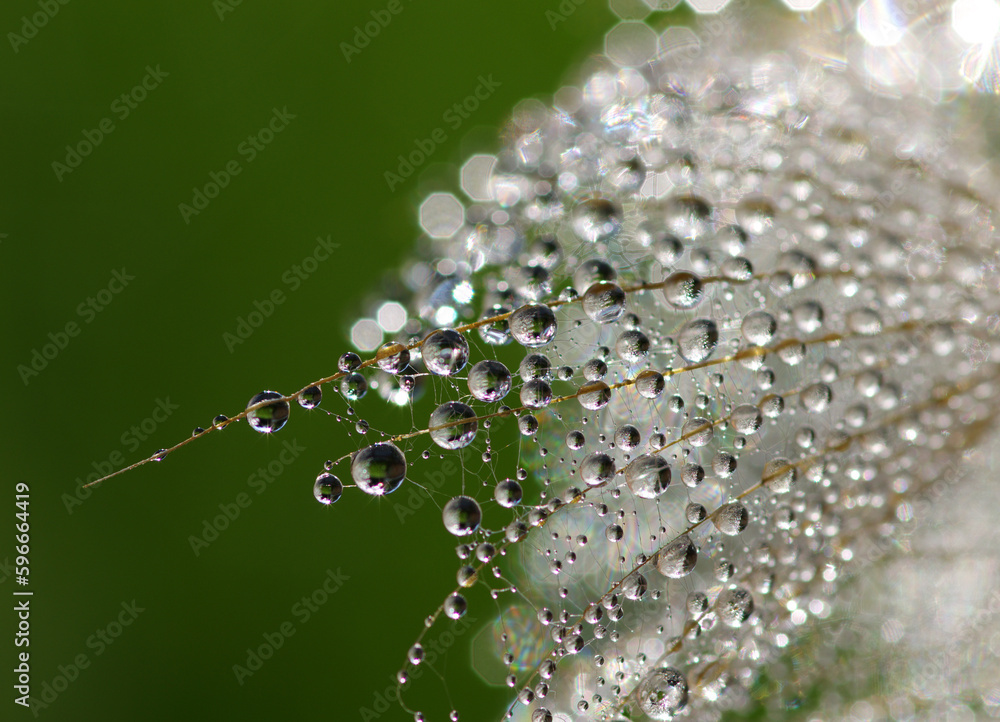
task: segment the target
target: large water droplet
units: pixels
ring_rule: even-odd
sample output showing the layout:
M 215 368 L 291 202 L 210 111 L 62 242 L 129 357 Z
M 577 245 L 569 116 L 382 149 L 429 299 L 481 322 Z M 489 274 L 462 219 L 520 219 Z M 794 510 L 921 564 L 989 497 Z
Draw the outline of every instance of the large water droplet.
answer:
M 439 406 L 431 415 L 429 420 L 430 436 L 435 443 L 443 448 L 452 450 L 462 448 L 469 445 L 475 438 L 478 427 L 474 410 L 466 404 L 455 401 L 450 401 Z
M 290 407 L 288 402 L 281 400 L 282 395 L 274 391 L 263 391 L 252 397 L 247 406 L 247 409 L 259 403 L 271 400 L 275 400 L 247 414 L 247 420 L 252 429 L 260 433 L 273 433 L 281 429 L 287 421 L 289 415 Z
M 313 493 L 316 500 L 325 505 L 329 505 L 338 501 L 341 497 L 343 489 L 343 485 L 339 478 L 325 471 L 316 478 L 313 489 Z
M 548 306 L 541 304 L 530 304 L 518 308 L 510 317 L 508 321 L 511 334 L 517 342 L 528 348 L 534 348 L 546 345 L 554 339 L 557 329 L 557 325 L 554 313 Z
M 388 494 L 399 488 L 405 478 L 406 470 L 406 460 L 402 451 L 390 442 L 379 442 L 356 453 L 351 462 L 351 475 L 358 488 L 369 494 L 379 496 Z
M 698 549 L 687 534 L 681 536 L 669 544 L 657 554 L 656 566 L 659 572 L 669 578 L 678 579 L 687 576 L 695 567 L 698 557 Z
M 655 499 L 664 493 L 670 485 L 671 479 L 671 470 L 668 462 L 659 455 L 643 455 L 635 459 L 625 470 L 625 477 L 628 487 L 636 496 L 646 499 Z
M 710 319 L 697 319 L 684 324 L 677 336 L 678 351 L 683 358 L 690 363 L 699 363 L 708 359 L 716 348 L 719 338 L 718 330 L 714 321 Z
M 462 334 L 452 329 L 439 329 L 428 335 L 421 344 L 421 354 L 425 365 L 430 372 L 442 376 L 450 376 L 463 369 L 469 358 L 469 344 Z
M 491 403 L 503 399 L 512 388 L 512 377 L 510 372 L 503 363 L 493 360 L 484 360 L 476 363 L 470 370 L 468 376 L 468 387 L 473 397 L 480 401 Z
M 464 495 L 460 495 L 453 498 L 446 503 L 442 511 L 443 522 L 447 531 L 456 536 L 465 536 L 471 534 L 477 530 L 481 522 L 482 514 L 479 504 L 475 499 Z
M 625 311 L 626 295 L 622 288 L 616 284 L 609 282 L 599 282 L 590 286 L 585 293 L 582 300 L 583 310 L 592 321 L 603 324 L 611 323 L 617 320 Z
M 688 701 L 688 686 L 684 675 L 679 671 L 670 667 L 660 667 L 650 672 L 640 684 L 637 693 L 639 706 L 643 713 L 653 720 L 661 721 L 672 720 L 677 713 L 684 709 Z

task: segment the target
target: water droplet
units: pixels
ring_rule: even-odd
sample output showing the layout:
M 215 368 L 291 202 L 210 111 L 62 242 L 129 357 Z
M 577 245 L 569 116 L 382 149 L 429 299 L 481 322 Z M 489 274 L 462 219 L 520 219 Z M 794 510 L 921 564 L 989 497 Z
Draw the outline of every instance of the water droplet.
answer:
M 551 388 L 547 382 L 540 379 L 537 379 L 527 382 L 523 385 L 519 394 L 522 405 L 528 408 L 536 409 L 546 407 L 551 401 L 553 396 Z
M 345 373 L 357 370 L 361 366 L 362 360 L 359 355 L 353 352 L 345 352 L 338 360 L 338 370 Z
M 698 550 L 689 536 L 685 534 L 668 544 L 657 553 L 656 567 L 661 574 L 669 578 L 678 579 L 687 576 L 695 567 L 698 557 Z
M 642 372 L 636 377 L 635 384 L 637 392 L 646 399 L 656 399 L 661 395 L 665 388 L 665 379 L 661 373 L 647 369 Z
M 650 672 L 640 684 L 637 693 L 640 710 L 652 720 L 672 720 L 676 714 L 686 707 L 688 700 L 688 686 L 684 675 L 676 669 L 669 667 L 660 667 Z
M 297 398 L 298 403 L 304 408 L 309 409 L 314 409 L 321 403 L 322 397 L 322 392 L 320 386 L 312 385 L 300 392 Z
M 786 458 L 779 457 L 770 460 L 765 463 L 762 473 L 762 482 L 772 493 L 786 493 L 790 491 L 797 477 L 796 467 Z
M 715 322 L 710 319 L 697 319 L 684 324 L 677 336 L 678 352 L 688 363 L 699 363 L 708 359 L 716 348 L 719 338 L 718 330 Z
M 646 499 L 655 499 L 664 493 L 670 485 L 671 479 L 671 470 L 668 462 L 659 455 L 642 455 L 637 458 L 626 467 L 625 474 L 626 482 L 629 488 L 636 496 Z
M 664 219 L 669 229 L 682 239 L 696 239 L 707 233 L 711 226 L 712 207 L 704 200 L 694 195 L 682 195 L 669 198 L 665 205 Z
M 595 197 L 584 200 L 573 209 L 572 228 L 579 238 L 592 243 L 605 240 L 615 235 L 621 227 L 622 221 L 622 212 L 614 202 L 605 198 Z
M 356 453 L 351 462 L 351 475 L 358 488 L 367 494 L 379 496 L 388 494 L 396 490 L 403 482 L 406 472 L 406 460 L 402 451 L 391 442 L 379 442 Z
M 616 446 L 624 451 L 629 451 L 636 448 L 641 443 L 641 436 L 638 428 L 630 424 L 623 424 L 616 429 L 615 434 L 615 442 Z
M 755 433 L 760 429 L 763 419 L 760 411 L 754 404 L 742 404 L 732 411 L 730 416 L 730 420 L 735 431 L 740 434 L 747 435 Z
M 252 397 L 247 406 L 247 409 L 259 403 L 271 400 L 276 400 L 249 413 L 246 418 L 252 429 L 260 433 L 272 433 L 281 429 L 287 421 L 290 409 L 288 402 L 281 400 L 282 395 L 274 391 L 263 391 Z
M 711 421 L 703 417 L 693 417 L 684 423 L 681 428 L 681 435 L 683 439 L 693 447 L 701 447 L 710 443 L 714 436 L 714 427 Z
M 508 321 L 511 334 L 516 341 L 527 348 L 535 348 L 549 344 L 556 335 L 557 325 L 554 313 L 548 306 L 541 304 L 529 304 L 519 308 L 513 312 Z
M 429 420 L 430 436 L 435 443 L 443 448 L 452 450 L 466 447 L 474 440 L 478 427 L 474 410 L 466 404 L 455 401 L 450 401 L 439 406 L 431 415 Z
M 443 606 L 446 616 L 454 620 L 461 618 L 466 613 L 467 607 L 466 599 L 460 594 L 454 593 L 446 599 Z
M 368 388 L 368 382 L 364 375 L 356 373 L 350 373 L 341 380 L 340 385 L 340 389 L 343 396 L 348 400 L 355 401 L 362 399 L 367 394 Z
M 523 497 L 523 493 L 521 485 L 517 481 L 510 479 L 506 479 L 497 483 L 494 494 L 495 500 L 502 506 L 506 508 L 512 508 L 518 505 L 521 501 Z
M 376 360 L 379 368 L 388 373 L 393 374 L 397 374 L 403 371 L 409 363 L 410 359 L 410 353 L 406 346 L 397 342 L 389 342 L 382 345 L 376 353 Z
M 583 459 L 580 465 L 580 476 L 585 483 L 590 486 L 595 486 L 606 482 L 614 476 L 615 472 L 615 466 L 614 462 L 610 456 L 602 452 L 593 452 Z
M 442 516 L 445 528 L 450 533 L 456 536 L 465 536 L 474 533 L 479 527 L 482 517 L 481 509 L 477 501 L 469 496 L 461 495 L 453 498 L 444 505 L 442 512 Z
M 503 363 L 493 360 L 483 360 L 476 363 L 470 370 L 468 376 L 468 387 L 473 397 L 480 401 L 490 403 L 503 399 L 512 388 L 512 377 L 510 372 Z
M 772 315 L 764 311 L 754 311 L 747 314 L 744 318 L 741 325 L 741 332 L 743 336 L 750 344 L 762 346 L 771 342 L 777 330 L 777 322 Z
M 626 295 L 623 289 L 615 283 L 607 282 L 600 282 L 591 285 L 583 295 L 582 306 L 585 313 L 592 321 L 603 324 L 611 323 L 619 319 L 625 311 Z
M 686 310 L 696 307 L 704 297 L 703 285 L 701 279 L 695 274 L 685 271 L 679 271 L 671 274 L 663 281 L 663 293 L 668 303 L 676 309 Z
M 754 601 L 750 592 L 740 587 L 735 587 L 721 592 L 715 602 L 715 609 L 721 622 L 729 627 L 738 628 L 750 617 L 754 610 Z
M 462 334 L 452 329 L 439 329 L 428 335 L 421 344 L 421 354 L 424 364 L 431 373 L 442 376 L 450 376 L 464 368 L 469 358 L 469 344 Z
M 329 505 L 338 501 L 342 495 L 343 485 L 339 478 L 329 473 L 324 472 L 317 477 L 314 484 L 313 491 L 314 496 L 317 501 L 325 505 Z
M 747 526 L 749 522 L 749 514 L 746 508 L 740 502 L 732 502 L 722 506 L 713 514 L 712 519 L 714 526 L 721 532 L 726 535 L 732 536 L 741 533 Z
M 595 381 L 579 388 L 577 395 L 578 400 L 582 407 L 589 410 L 597 410 L 605 407 L 610 401 L 612 394 L 610 387 L 604 381 Z

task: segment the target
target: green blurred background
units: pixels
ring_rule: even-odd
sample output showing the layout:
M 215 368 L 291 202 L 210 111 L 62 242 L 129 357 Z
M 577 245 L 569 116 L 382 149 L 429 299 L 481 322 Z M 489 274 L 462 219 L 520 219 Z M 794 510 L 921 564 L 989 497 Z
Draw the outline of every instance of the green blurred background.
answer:
M 327 510 L 311 499 L 311 484 L 323 461 L 346 450 L 341 427 L 319 414 L 294 413 L 289 427 L 273 439 L 251 433 L 243 424 L 99 487 L 79 505 L 66 501 L 95 465 L 135 460 L 180 440 L 219 413 L 235 413 L 260 389 L 292 390 L 333 371 L 352 319 L 387 270 L 399 265 L 417 238 L 416 204 L 429 181 L 412 178 L 391 194 L 382 174 L 441 122 L 443 112 L 490 74 L 502 84 L 459 132 L 451 134 L 424 169 L 431 178 L 453 177 L 467 153 L 496 149 L 496 132 L 519 99 L 551 94 L 570 69 L 599 47 L 614 18 L 603 0 L 585 0 L 555 31 L 544 13 L 560 3 L 514 0 L 499 4 L 402 0 L 402 11 L 348 64 L 340 48 L 388 2 L 170 3 L 51 1 L 52 19 L 22 27 L 51 0 L 12 0 L 0 9 L 0 30 L 10 34 L 0 48 L 2 183 L 0 206 L 4 386 L 11 402 L 0 420 L 6 464 L 0 520 L 0 593 L 12 600 L 16 481 L 31 487 L 31 695 L 38 697 L 55 681 L 57 696 L 35 715 L 53 720 L 354 719 L 388 685 L 423 618 L 454 584 L 454 547 L 432 508 L 401 525 L 387 506 L 352 497 Z M 272 290 L 327 234 L 342 246 L 244 343 L 230 352 L 222 338 Z M 478 709 L 489 719 L 505 694 L 467 683 L 468 646 L 460 641 L 449 659 L 450 690 L 460 709 Z M 234 159 L 243 169 L 205 210 L 185 223 L 177 207 Z M 288 620 L 297 630 L 261 669 L 238 684 L 232 667 Z M 254 500 L 211 545 L 195 556 L 188 540 L 242 492 Z M 350 579 L 306 623 L 292 614 L 292 606 L 338 569 Z M 296 118 L 250 163 L 237 147 L 285 106 Z M 14 613 L 7 611 L 2 657 L 7 680 L 2 719 L 28 719 L 33 713 L 13 704 Z M 278 457 L 286 440 L 306 449 L 263 494 L 248 484 L 249 475 Z M 71 173 L 52 167 L 107 117 L 115 127 Z M 81 329 L 38 374 L 18 372 L 71 321 Z M 167 75 L 124 117 L 118 98 L 141 83 L 149 66 Z M 135 278 L 97 314 L 81 308 L 122 270 Z M 409 411 L 391 412 L 374 397 L 364 410 L 374 425 L 409 428 Z M 108 646 L 96 638 L 132 600 L 143 612 Z M 89 664 L 65 687 L 58 676 L 82 654 Z M 131 426 L 156 430 L 132 452 Z M 159 401 L 177 408 L 152 421 Z M 394 706 L 381 719 L 409 719 Z

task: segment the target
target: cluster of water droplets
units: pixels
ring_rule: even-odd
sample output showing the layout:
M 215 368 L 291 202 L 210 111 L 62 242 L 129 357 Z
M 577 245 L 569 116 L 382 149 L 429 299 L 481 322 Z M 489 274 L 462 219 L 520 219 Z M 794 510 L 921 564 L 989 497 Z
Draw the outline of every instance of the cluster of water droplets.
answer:
M 923 493 L 989 430 L 996 416 L 998 295 L 993 183 L 946 110 L 920 101 L 873 96 L 847 71 L 776 53 L 737 54 L 731 37 L 680 63 L 667 54 L 641 69 L 598 67 L 582 84 L 559 91 L 552 108 L 531 100 L 518 107 L 486 183 L 490 199 L 464 202 L 462 226 L 403 273 L 408 324 L 370 358 L 344 353 L 336 373 L 290 397 L 268 390 L 251 398 L 244 417 L 258 433 L 279 433 L 295 406 L 319 408 L 327 385 L 345 399 L 363 446 L 324 466 L 312 489 L 321 504 L 351 503 L 350 491 L 380 496 L 396 493 L 422 460 L 474 448 L 483 459 L 482 488 L 455 488 L 441 508 L 443 528 L 459 540 L 457 586 L 431 614 L 398 675 L 401 686 L 424 661 L 424 635 L 466 615 L 472 588 L 485 587 L 519 626 L 496 635 L 512 702 L 506 716 L 519 720 L 715 719 L 756 702 L 762 668 L 779 687 L 805 689 L 821 672 L 793 662 L 797 638 L 830 616 L 844 569 L 865 540 L 892 535 L 906 504 Z M 362 405 L 382 402 L 411 406 L 427 423 L 372 438 Z M 503 428 L 516 428 L 518 449 L 495 448 L 490 439 Z M 931 139 L 943 133 L 951 143 L 944 154 Z M 433 388 L 434 408 L 417 400 Z

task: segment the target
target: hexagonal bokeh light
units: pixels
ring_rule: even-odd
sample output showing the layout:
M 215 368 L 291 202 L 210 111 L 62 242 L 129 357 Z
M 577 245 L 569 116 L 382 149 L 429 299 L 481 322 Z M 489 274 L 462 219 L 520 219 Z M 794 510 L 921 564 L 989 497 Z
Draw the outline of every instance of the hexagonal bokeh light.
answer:
M 634 67 L 642 65 L 652 59 L 657 53 L 658 41 L 656 32 L 643 22 L 635 21 L 626 21 L 618 24 L 605 36 L 606 54 L 611 60 L 621 67 Z
M 451 193 L 438 192 L 430 194 L 419 207 L 419 224 L 426 233 L 433 238 L 446 238 L 452 236 L 463 224 L 465 210 L 461 202 Z

